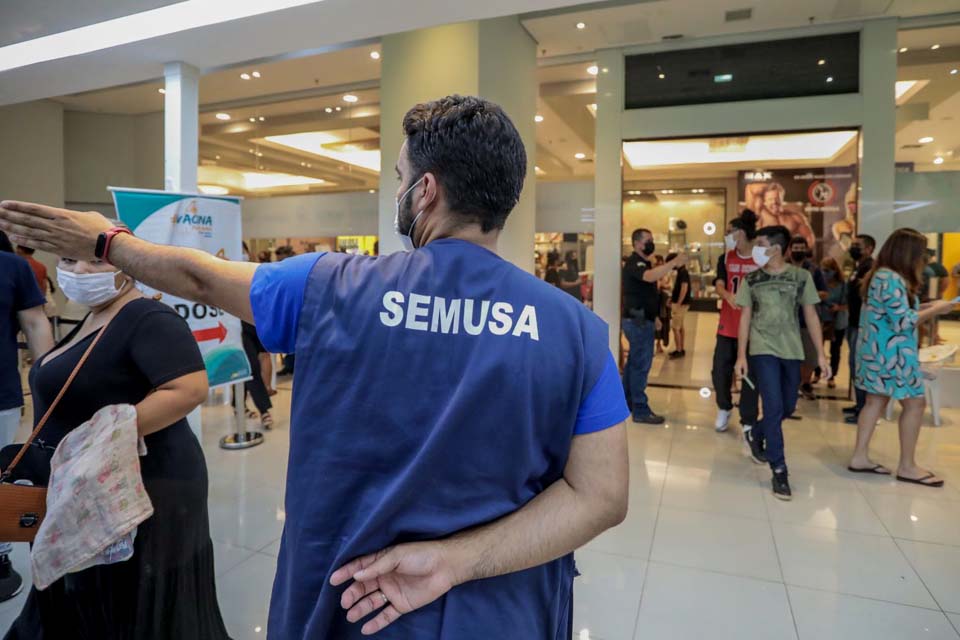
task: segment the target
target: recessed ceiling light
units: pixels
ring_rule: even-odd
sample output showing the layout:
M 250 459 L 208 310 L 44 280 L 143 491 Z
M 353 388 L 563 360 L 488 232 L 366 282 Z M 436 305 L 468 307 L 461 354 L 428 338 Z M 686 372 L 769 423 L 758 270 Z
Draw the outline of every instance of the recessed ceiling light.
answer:
M 242 80 L 250 80 L 251 78 L 250 74 L 249 74 L 245 72 L 243 73 L 241 73 L 240 76 Z
M 253 78 L 260 78 L 261 76 L 260 72 L 258 71 L 253 71 L 252 74 Z
M 908 48 L 906 47 L 902 47 L 898 50 L 900 54 L 901 53 L 904 53 L 908 51 Z
M 260 122 L 264 122 L 265 121 L 265 117 L 261 116 L 257 118 Z
M 223 121 L 227 121 L 231 119 L 231 118 L 230 114 L 222 112 L 220 112 L 215 115 L 216 119 Z
M 579 22 L 576 24 L 576 28 L 579 30 L 583 30 L 585 29 L 587 25 L 583 22 Z
M 215 158 L 216 160 L 220 160 L 221 156 L 219 155 L 215 155 Z
M 581 152 L 577 152 L 574 157 L 579 160 L 585 159 L 585 154 Z
M 935 44 L 930 47 L 931 50 L 936 50 L 940 48 L 940 44 Z
M 921 144 L 925 144 L 934 141 L 934 138 L 930 136 L 925 136 L 921 138 L 917 141 Z
M 661 79 L 661 80 L 666 78 L 666 75 L 662 72 L 658 74 L 658 78 Z
M 952 69 L 951 68 L 950 74 L 953 75 L 957 75 L 958 73 L 958 69 L 956 68 Z
M 325 110 L 326 113 L 331 113 L 333 112 L 333 108 L 331 107 L 326 107 Z
M 347 94 L 343 96 L 343 101 L 349 103 L 354 103 L 358 102 L 359 98 L 355 95 L 351 94 Z
M 538 123 L 543 121 L 544 119 L 544 117 L 542 115 L 538 114 L 536 114 L 534 118 L 535 122 L 537 122 Z
M 208 195 L 226 195 L 230 192 L 227 188 L 219 185 L 198 185 L 198 190 L 202 193 Z
M 369 188 L 368 193 L 372 194 L 376 193 L 376 190 L 374 189 L 370 189 Z
M 597 65 L 592 65 L 587 68 L 587 72 L 591 75 L 596 75 L 599 73 L 599 69 Z
M 828 76 L 826 79 L 827 84 L 828 83 L 832 83 L 834 79 L 832 76 Z
M 944 161 L 945 160 L 941 157 L 936 157 L 933 161 L 934 164 L 939 165 L 943 163 Z
M 254 117 L 250 117 L 249 120 L 251 122 L 256 122 L 256 118 Z
M 263 152 L 257 152 L 256 155 L 258 157 L 263 157 Z
M 166 93 L 165 88 L 159 88 L 158 91 L 160 94 L 164 94 Z
M 374 60 L 378 60 L 382 57 L 379 51 L 374 50 L 370 52 L 370 57 Z
M 819 59 L 817 64 L 821 66 L 822 66 L 826 64 L 826 60 L 824 59 Z
M 339 112 L 343 109 L 339 106 L 338 105 L 335 109 L 335 111 Z

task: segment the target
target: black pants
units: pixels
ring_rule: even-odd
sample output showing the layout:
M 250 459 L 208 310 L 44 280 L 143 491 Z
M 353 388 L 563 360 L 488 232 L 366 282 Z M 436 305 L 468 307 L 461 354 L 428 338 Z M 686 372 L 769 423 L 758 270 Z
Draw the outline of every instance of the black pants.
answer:
M 834 329 L 834 336 L 830 342 L 830 351 L 832 376 L 835 377 L 838 373 L 841 361 L 841 351 L 844 340 L 845 329 Z
M 712 378 L 718 409 L 729 411 L 733 409 L 732 391 L 738 347 L 738 339 L 718 335 L 716 339 L 716 346 L 713 359 Z M 739 408 L 742 425 L 756 426 L 758 419 L 758 392 L 744 381 L 741 385 L 741 394 Z M 758 380 L 751 369 L 748 374 L 755 386 Z
M 259 359 L 259 351 L 258 346 L 254 340 L 249 337 L 247 333 L 243 333 L 243 344 L 251 369 L 252 379 L 244 383 L 245 392 L 250 395 L 259 413 L 263 414 L 271 410 L 272 404 L 269 394 L 262 378 L 262 371 Z

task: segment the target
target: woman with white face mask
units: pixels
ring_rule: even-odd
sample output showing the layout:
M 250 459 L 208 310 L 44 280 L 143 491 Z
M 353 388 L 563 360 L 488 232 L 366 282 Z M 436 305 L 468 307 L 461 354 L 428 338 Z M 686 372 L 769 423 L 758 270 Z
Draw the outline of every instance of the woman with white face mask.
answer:
M 65 436 L 106 405 L 129 404 L 136 407 L 138 434 L 144 438 L 148 454 L 139 460 L 144 484 L 155 513 L 137 528 L 133 557 L 122 563 L 95 566 L 60 579 L 43 591 L 32 590 L 4 640 L 44 638 L 110 638 L 218 640 L 227 638 L 216 598 L 213 552 L 207 510 L 207 472 L 202 450 L 185 417 L 207 397 L 207 380 L 203 359 L 188 326 L 169 306 L 140 294 L 131 278 L 103 261 L 79 261 L 63 258 L 57 266 L 57 280 L 65 296 L 90 309 L 84 320 L 46 354 L 36 360 L 29 377 L 36 420 L 46 412 L 96 335 L 104 333 L 34 441 L 50 452 Z M 49 479 L 49 457 L 34 456 L 42 461 L 31 468 L 33 484 L 46 485 Z

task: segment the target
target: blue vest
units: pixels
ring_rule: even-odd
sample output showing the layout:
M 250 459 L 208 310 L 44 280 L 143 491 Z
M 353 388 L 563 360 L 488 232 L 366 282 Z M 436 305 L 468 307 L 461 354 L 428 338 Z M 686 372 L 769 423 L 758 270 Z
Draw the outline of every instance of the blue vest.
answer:
M 497 519 L 516 511 L 562 476 L 574 435 L 617 425 L 628 413 L 608 345 L 606 324 L 576 300 L 473 243 L 451 239 L 437 241 L 420 250 L 377 258 L 331 254 L 303 256 L 259 268 L 250 293 L 259 334 L 268 351 L 296 352 L 284 529 L 270 611 L 269 637 L 283 640 L 360 638 L 360 624 L 349 624 L 339 603 L 343 588 L 329 586 L 330 573 L 350 560 L 398 543 L 438 539 Z M 376 636 L 383 639 L 569 638 L 574 564 L 571 555 L 528 570 L 461 585 L 428 606 L 404 616 Z

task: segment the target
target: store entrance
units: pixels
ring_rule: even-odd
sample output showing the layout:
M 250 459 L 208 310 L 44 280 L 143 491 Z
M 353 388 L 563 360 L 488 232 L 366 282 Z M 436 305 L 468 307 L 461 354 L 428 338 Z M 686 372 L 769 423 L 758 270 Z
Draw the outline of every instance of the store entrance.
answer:
M 623 144 L 624 173 L 622 193 L 622 257 L 632 253 L 631 234 L 636 229 L 648 229 L 653 233 L 656 260 L 681 252 L 688 253 L 690 303 L 687 309 L 671 310 L 669 302 L 678 279 L 676 273 L 661 281 L 661 326 L 648 384 L 656 386 L 709 389 L 720 304 L 715 285 L 718 261 L 725 254 L 724 239 L 726 225 L 748 207 L 760 217 L 759 227 L 782 224 L 809 243 L 812 262 L 819 267 L 825 258 L 835 258 L 844 273 L 853 267 L 847 249 L 856 230 L 858 201 L 858 130 L 826 131 L 768 134 L 736 134 L 703 138 L 628 141 Z M 835 390 L 822 389 L 822 395 L 845 397 L 849 378 L 846 365 L 845 344 Z M 676 350 L 677 326 L 682 326 L 685 356 L 669 357 Z M 630 345 L 621 335 L 624 362 Z

